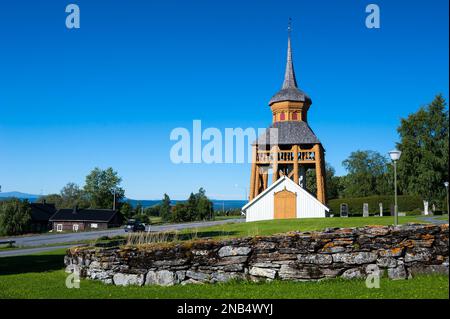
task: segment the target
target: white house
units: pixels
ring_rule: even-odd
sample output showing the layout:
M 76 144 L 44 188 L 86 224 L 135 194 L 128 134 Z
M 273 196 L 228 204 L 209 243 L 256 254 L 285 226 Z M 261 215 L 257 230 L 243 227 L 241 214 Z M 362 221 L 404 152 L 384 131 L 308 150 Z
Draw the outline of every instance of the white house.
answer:
M 247 222 L 277 219 L 300 218 L 324 218 L 329 210 L 328 206 L 323 205 L 320 201 L 304 189 L 286 176 L 283 176 L 273 183 L 265 190 L 242 208 L 242 213 L 245 214 Z

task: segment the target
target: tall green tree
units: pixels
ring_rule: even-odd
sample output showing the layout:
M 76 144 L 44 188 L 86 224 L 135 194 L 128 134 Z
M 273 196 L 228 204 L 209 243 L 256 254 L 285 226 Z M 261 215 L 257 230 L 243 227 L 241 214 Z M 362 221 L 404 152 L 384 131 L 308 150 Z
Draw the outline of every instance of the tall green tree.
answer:
M 81 208 L 85 208 L 89 207 L 89 202 L 85 193 L 84 190 L 74 183 L 67 183 L 61 190 L 59 194 L 51 194 L 39 197 L 40 198 L 36 201 L 41 203 L 44 199 L 48 203 L 54 203 L 57 209 L 66 208 L 72 208 L 76 206 Z
M 196 219 L 201 220 L 203 220 L 212 219 L 214 213 L 213 204 L 206 195 L 206 191 L 202 188 L 201 187 L 196 195 L 197 199 Z
M 65 208 L 72 208 L 78 206 L 81 208 L 85 208 L 89 207 L 89 203 L 86 195 L 82 188 L 81 188 L 76 184 L 70 182 L 63 187 L 60 193 L 62 201 L 61 205 Z
M 344 184 L 344 196 L 349 197 L 361 197 L 373 195 L 381 195 L 390 194 L 390 181 L 388 160 L 386 156 L 384 156 L 377 152 L 368 150 L 366 151 L 359 151 L 352 152 L 348 158 L 342 163 L 348 173 L 343 180 Z
M 191 193 L 187 201 L 186 206 L 185 215 L 184 213 L 183 221 L 191 221 L 196 220 L 198 202 L 198 198 L 197 194 Z
M 122 179 L 119 177 L 117 172 L 110 167 L 105 170 L 96 167 L 86 178 L 84 189 L 91 208 L 96 208 L 111 209 L 113 206 L 114 190 L 115 192 L 116 204 L 120 202 L 124 197 L 124 190 L 120 186 Z
M 164 197 L 160 205 L 159 212 L 160 212 L 160 216 L 164 222 L 165 220 L 166 222 L 171 220 L 171 202 L 170 197 L 166 194 L 164 194 Z
M 400 136 L 400 141 L 397 145 L 398 149 L 402 151 L 401 157 L 398 163 L 398 168 L 399 188 L 405 193 L 412 195 L 420 195 L 426 200 L 437 203 L 445 197 L 445 189 L 443 186 L 443 181 L 448 181 L 449 159 L 449 115 L 446 102 L 442 95 L 437 95 L 433 101 L 428 105 L 420 108 L 416 113 L 411 114 L 406 118 L 401 120 L 401 123 L 397 130 Z
M 24 233 L 30 230 L 31 214 L 31 209 L 28 201 L 26 200 L 22 201 L 16 198 L 0 202 L 0 235 L 19 235 Z
M 191 193 L 189 198 L 187 202 L 186 219 L 187 221 L 202 220 L 211 219 L 213 216 L 213 205 L 206 195 L 206 191 L 201 187 L 197 193 Z

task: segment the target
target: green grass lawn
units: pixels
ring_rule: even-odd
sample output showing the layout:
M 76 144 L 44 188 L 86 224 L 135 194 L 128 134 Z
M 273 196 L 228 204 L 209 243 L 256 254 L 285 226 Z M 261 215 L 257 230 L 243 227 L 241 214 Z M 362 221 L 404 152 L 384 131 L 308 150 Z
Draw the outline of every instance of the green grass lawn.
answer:
M 0 258 L 0 298 L 183 298 L 369 298 L 439 298 L 448 299 L 449 293 L 449 285 L 448 276 L 440 275 L 419 276 L 411 280 L 401 281 L 393 281 L 383 278 L 380 289 L 367 289 L 363 280 L 355 280 L 333 279 L 316 282 L 291 282 L 278 280 L 268 283 L 234 282 L 223 284 L 211 284 L 165 287 L 152 286 L 140 287 L 118 287 L 111 285 L 106 285 L 98 281 L 82 280 L 80 289 L 68 289 L 65 285 L 66 274 L 63 269 L 63 257 L 66 250 L 55 250 L 55 251 L 32 255 Z M 236 223 L 182 231 L 181 234 L 185 234 L 187 239 L 198 237 L 209 237 L 216 238 L 261 235 L 268 235 L 296 230 L 303 231 L 321 230 L 328 227 L 354 227 L 368 225 L 389 225 L 394 221 L 392 217 L 344 218 L 279 220 L 250 223 Z M 415 222 L 421 222 L 416 216 L 400 217 L 400 223 Z
M 0 299 L 10 298 L 171 298 L 191 299 L 192 298 L 300 298 L 305 299 L 314 298 L 433 298 L 448 299 L 449 289 L 448 276 L 440 275 L 419 276 L 411 280 L 401 281 L 392 281 L 385 278 L 381 280 L 380 289 L 367 289 L 364 280 L 355 280 L 333 279 L 316 282 L 301 282 L 275 281 L 267 283 L 233 282 L 222 284 L 212 284 L 165 287 L 152 286 L 138 287 L 118 287 L 111 285 L 106 285 L 98 281 L 82 280 L 79 289 L 69 289 L 65 287 L 66 274 L 63 269 L 63 257 L 66 250 L 56 250 L 52 252 L 33 255 L 0 258 Z
M 370 217 L 366 218 L 360 217 L 339 218 L 318 218 L 302 219 L 276 220 L 246 223 L 232 223 L 208 227 L 194 228 L 187 229 L 177 232 L 176 240 L 180 241 L 189 240 L 200 238 L 212 238 L 217 239 L 235 237 L 240 237 L 260 235 L 261 236 L 287 232 L 292 231 L 315 231 L 322 230 L 328 227 L 356 227 L 368 225 L 389 225 L 393 223 L 393 217 Z M 93 245 L 102 239 L 94 240 L 90 239 L 73 242 L 64 242 L 40 246 L 43 247 L 83 244 Z M 418 216 L 407 216 L 403 217 L 399 217 L 399 222 L 403 224 L 409 222 L 428 223 L 419 219 Z M 113 237 L 112 239 L 122 238 L 127 236 L 118 235 Z M 172 241 L 174 236 L 170 236 L 163 241 Z M 22 247 L 16 247 L 8 249 L 22 249 Z M 139 235 L 139 233 L 134 233 L 134 235 Z M 107 242 L 108 240 L 102 240 Z
M 277 220 L 264 221 L 247 223 L 233 223 L 200 228 L 183 230 L 179 234 L 194 234 L 199 238 L 209 237 L 214 238 L 241 237 L 260 235 L 269 235 L 293 231 L 299 231 L 303 232 L 324 230 L 326 228 L 341 227 L 339 228 L 350 227 L 361 227 L 367 225 L 390 225 L 394 222 L 393 217 L 389 216 L 383 217 L 356 217 L 342 218 L 338 217 L 330 218 L 317 218 L 299 219 Z M 426 223 L 418 218 L 418 216 L 406 216 L 404 217 L 399 217 L 399 223 L 403 224 L 411 222 L 418 223 Z
M 150 219 L 150 224 L 153 225 L 158 225 L 163 223 L 162 220 L 162 218 L 157 216 L 151 216 Z
M 14 250 L 19 248 L 13 245 L 0 245 L 0 251 L 13 250 Z
M 230 216 L 222 215 L 216 215 L 215 217 L 214 215 L 214 220 L 218 221 L 222 220 L 237 219 L 245 219 L 245 217 L 240 215 L 234 215 Z

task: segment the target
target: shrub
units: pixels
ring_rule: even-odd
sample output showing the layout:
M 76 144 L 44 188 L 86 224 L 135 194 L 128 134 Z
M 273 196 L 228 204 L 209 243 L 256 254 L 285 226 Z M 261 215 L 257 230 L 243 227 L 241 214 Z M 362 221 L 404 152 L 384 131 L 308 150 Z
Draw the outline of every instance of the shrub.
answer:
M 1 202 L 0 205 L 0 235 L 19 235 L 25 233 L 29 231 L 31 227 L 30 225 L 31 221 L 31 209 L 29 204 L 27 200 L 23 201 L 16 198 Z
M 330 212 L 335 215 L 339 215 L 340 211 L 340 205 L 345 202 L 348 206 L 349 215 L 362 215 L 364 202 L 369 204 L 369 214 L 379 214 L 379 203 L 383 203 L 383 212 L 385 215 L 390 214 L 390 207 L 394 205 L 394 196 L 374 196 L 354 198 L 345 198 L 329 200 L 327 204 L 330 209 Z M 420 196 L 406 195 L 398 195 L 398 208 L 400 212 L 422 211 L 423 207 L 423 202 Z

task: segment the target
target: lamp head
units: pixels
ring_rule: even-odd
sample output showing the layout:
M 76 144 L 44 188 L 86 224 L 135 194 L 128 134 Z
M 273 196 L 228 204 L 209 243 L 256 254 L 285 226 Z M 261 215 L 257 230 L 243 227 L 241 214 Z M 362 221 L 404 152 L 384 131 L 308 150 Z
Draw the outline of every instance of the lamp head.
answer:
M 397 150 L 393 150 L 389 152 L 390 157 L 392 161 L 396 161 L 400 159 L 401 153 L 401 151 Z
M 444 185 L 447 189 L 449 185 L 449 183 L 447 180 L 445 183 L 444 181 Z

